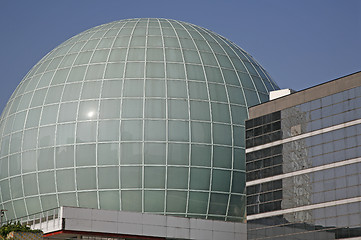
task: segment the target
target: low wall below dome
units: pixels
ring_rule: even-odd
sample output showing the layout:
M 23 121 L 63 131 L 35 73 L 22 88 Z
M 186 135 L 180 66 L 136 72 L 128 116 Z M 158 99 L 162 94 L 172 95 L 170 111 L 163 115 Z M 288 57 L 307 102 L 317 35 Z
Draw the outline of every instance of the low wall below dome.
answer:
M 65 236 L 69 238 L 81 236 L 89 236 L 124 238 L 151 239 L 192 239 L 196 240 L 207 239 L 238 240 L 247 239 L 247 229 L 245 223 L 237 222 L 228 222 L 212 220 L 179 217 L 159 215 L 145 213 L 92 209 L 88 208 L 68 207 L 60 207 L 58 209 L 23 218 L 22 221 L 31 225 L 31 228 L 41 229 L 44 233 L 44 237 L 48 237 L 52 236 L 56 238 Z M 46 217 L 37 220 L 37 216 Z M 56 214 L 51 217 L 51 213 Z

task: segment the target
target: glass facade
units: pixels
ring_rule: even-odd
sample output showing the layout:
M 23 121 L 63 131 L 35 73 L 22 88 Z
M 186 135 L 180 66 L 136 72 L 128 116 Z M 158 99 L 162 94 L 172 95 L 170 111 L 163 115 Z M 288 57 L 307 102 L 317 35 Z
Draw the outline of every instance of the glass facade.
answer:
M 347 90 L 253 119 L 246 121 L 246 137 L 247 151 L 246 158 L 247 180 L 247 226 L 249 239 L 341 239 L 355 237 L 361 237 L 361 113 L 361 86 Z
M 129 19 L 98 26 L 77 35 L 55 48 L 33 67 L 15 90 L 1 116 L 0 123 L 0 199 L 2 208 L 7 209 L 6 218 L 10 219 L 61 206 L 73 206 L 117 210 L 144 212 L 233 221 L 243 221 L 245 217 L 245 191 L 244 122 L 248 115 L 247 107 L 266 101 L 270 90 L 279 89 L 267 73 L 250 55 L 228 40 L 206 29 L 187 23 L 164 19 Z

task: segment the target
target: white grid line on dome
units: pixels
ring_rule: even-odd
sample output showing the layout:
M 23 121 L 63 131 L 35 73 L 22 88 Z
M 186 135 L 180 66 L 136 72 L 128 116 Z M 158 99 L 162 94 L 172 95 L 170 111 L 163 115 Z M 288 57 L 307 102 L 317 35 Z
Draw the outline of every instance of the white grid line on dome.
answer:
M 142 120 L 142 140 L 141 144 L 142 150 L 142 157 L 141 161 L 142 165 L 141 170 L 142 168 L 142 176 L 141 195 L 141 212 L 144 212 L 145 206 L 144 202 L 145 194 L 144 190 L 145 186 L 145 170 L 144 165 L 145 161 L 144 156 L 145 151 L 144 150 L 145 144 L 144 146 L 145 134 L 145 122 L 146 121 Z M 145 103 L 146 105 L 145 96 L 145 87 L 146 75 L 147 61 L 144 62 L 143 77 L 143 93 L 144 99 L 143 97 L 142 115 L 143 119 L 145 116 Z M 148 45 L 148 37 L 146 34 L 145 39 L 145 46 L 147 47 Z M 147 51 L 145 47 L 144 59 L 147 59 Z M 147 24 L 145 30 L 147 33 L 148 29 L 149 20 L 147 20 Z M 134 35 L 132 35 L 132 40 L 133 42 Z M 128 53 L 128 58 L 129 56 L 129 51 Z M 138 25 L 139 21 L 137 24 Z
M 165 178 L 164 197 L 163 206 L 163 214 L 167 213 L 166 212 L 167 202 L 168 182 L 168 156 L 169 146 L 168 141 L 169 121 L 166 121 L 166 136 L 165 155 L 166 156 L 165 163 L 166 167 Z M 159 19 L 157 19 L 157 20 L 162 38 L 163 59 L 164 63 L 165 91 L 165 97 L 166 99 L 168 98 L 167 77 L 167 68 L 165 44 L 164 39 L 163 30 L 160 23 Z M 169 117 L 168 106 L 169 102 L 166 100 L 166 117 Z
M 231 173 L 229 181 L 230 181 L 229 186 L 229 191 L 228 202 L 225 214 L 227 220 L 229 210 L 229 206 L 231 197 L 231 193 L 233 177 L 233 173 Z M 230 125 L 232 126 L 231 129 L 231 133 L 232 139 L 231 137 L 232 142 L 231 145 L 234 146 L 234 138 L 233 125 L 232 116 L 231 107 L 232 106 L 228 105 L 228 109 L 230 116 Z M 233 155 L 232 153 L 231 165 L 231 169 L 235 168 L 234 167 L 234 162 L 235 160 Z M 225 87 L 227 98 L 228 103 L 230 103 L 230 101 L 228 91 L 226 87 Z M 221 75 L 224 83 L 224 85 L 226 85 L 226 81 L 223 74 L 223 71 L 221 71 Z M 215 59 L 220 69 L 221 67 L 219 61 L 216 57 Z M 212 51 L 213 54 L 215 54 L 213 50 L 207 41 L 206 42 Z M 229 59 L 232 64 L 233 65 L 232 61 Z M 195 29 L 196 29 L 194 26 L 192 27 Z M 204 37 L 202 38 L 205 40 L 206 40 Z M 236 71 L 235 71 L 236 73 L 238 72 Z M 204 74 L 206 74 L 205 71 Z M 214 168 L 212 169 L 217 169 L 215 168 Z
M 231 174 L 230 183 L 229 194 L 228 203 L 226 211 L 226 216 L 228 216 L 229 210 L 229 206 L 231 198 L 231 193 L 232 185 L 233 179 L 232 181 L 233 175 L 234 174 Z M 232 128 L 232 145 L 234 145 L 234 140 L 233 127 Z M 232 122 L 232 113 L 229 105 L 229 108 L 231 123 L 233 125 Z M 232 170 L 234 167 L 233 168 L 234 163 L 235 159 L 234 160 L 232 155 Z M 220 66 L 217 58 L 216 61 L 218 62 L 219 68 Z M 224 78 L 223 73 L 222 71 L 222 76 L 224 80 Z M 227 92 L 227 96 L 229 100 L 229 96 Z M 233 67 L 234 67 L 233 63 L 231 62 L 233 61 L 229 61 L 232 63 Z M 222 49 L 224 48 L 221 45 Z M 213 49 L 212 47 L 211 49 Z
M 277 89 L 275 87 L 275 85 L 271 79 L 268 74 L 253 58 L 253 57 L 243 51 L 241 52 L 248 60 L 248 61 L 254 65 L 258 66 L 260 70 L 261 70 L 264 75 L 264 77 L 262 76 L 261 75 L 257 69 L 256 67 L 255 70 L 261 78 L 261 79 L 265 79 L 269 82 L 270 86 L 274 89 L 273 90 Z M 262 82 L 264 85 L 267 90 L 267 88 L 266 83 Z M 239 47 L 234 44 L 235 49 L 236 48 L 240 48 Z
M 186 83 L 186 89 L 187 95 L 188 101 L 187 99 L 188 121 L 188 137 L 190 140 L 191 136 L 191 116 L 190 103 L 189 99 L 190 99 L 189 93 L 189 89 L 187 69 L 185 63 L 185 59 L 183 49 L 180 49 L 182 60 L 184 64 L 183 63 L 183 68 L 185 73 Z M 189 166 L 188 168 L 187 187 L 187 196 L 185 214 L 188 215 L 189 205 L 189 197 L 190 199 L 189 192 L 190 188 L 191 168 L 191 145 L 191 141 L 188 145 L 188 162 Z M 172 24 L 168 21 L 173 30 L 174 31 L 177 38 L 178 43 L 181 47 L 181 43 L 178 36 L 177 32 Z M 163 37 L 163 42 L 164 40 L 164 35 Z M 165 49 L 164 52 L 165 54 Z
M 4 201 L 2 204 L 10 203 L 15 200 L 15 201 L 18 200 L 25 199 L 29 197 L 31 198 L 41 196 L 39 197 L 46 196 L 50 196 L 55 195 L 52 193 L 41 193 L 37 194 L 29 195 L 25 197 L 22 196 L 14 198 L 13 199 Z M 107 191 L 119 191 L 119 189 L 117 188 L 108 188 L 104 189 L 98 189 L 98 190 L 102 192 Z M 138 191 L 143 189 L 141 187 L 137 188 L 130 187 L 132 188 L 122 188 L 126 191 L 131 191 L 136 190 Z M 93 192 L 97 190 L 97 189 L 86 189 L 84 190 L 76 190 L 80 193 L 89 192 Z M 204 190 L 199 189 L 195 190 L 190 190 L 190 192 L 196 192 L 207 193 L 208 195 L 208 190 Z M 164 191 L 164 188 L 146 188 L 144 189 L 148 191 L 155 190 L 160 191 L 160 190 Z M 66 190 L 68 191 L 63 191 L 58 194 L 62 195 L 61 194 L 75 193 L 75 191 L 73 190 Z M 220 191 L 213 191 L 214 193 L 221 194 L 228 194 L 228 192 Z M 181 188 L 177 189 L 175 188 L 170 191 L 175 191 L 184 192 L 184 189 Z M 244 194 L 238 193 L 232 193 L 232 195 L 240 196 L 244 196 Z M 84 167 L 81 169 L 88 169 L 88 167 Z M 194 213 L 189 213 L 192 214 L 196 214 Z M 170 213 L 172 212 L 168 212 L 166 213 Z M 210 214 L 213 215 L 215 214 Z
M 47 128 L 45 127 L 39 127 L 43 124 L 40 123 L 43 118 L 44 107 L 42 107 L 41 110 L 39 118 L 37 140 L 37 146 L 38 148 L 39 146 L 39 139 L 41 131 L 41 130 Z M 57 203 L 57 205 L 59 205 L 58 192 L 56 177 L 56 171 L 54 171 L 54 178 L 55 192 L 55 196 Z M 39 174 L 39 167 L 37 164 L 36 181 L 37 179 L 38 192 L 41 193 L 40 187 Z M 49 82 L 49 86 L 46 89 L 46 91 L 43 102 L 43 105 L 46 100 L 50 89 L 51 82 Z M 53 126 L 55 127 L 54 132 L 53 141 L 55 145 L 56 142 L 56 132 L 57 127 Z M 55 151 L 53 151 L 53 163 L 54 169 L 56 165 L 55 158 Z M 28 215 L 29 213 L 27 205 L 25 201 L 25 206 L 27 213 Z M 40 203 L 41 208 L 43 208 L 42 200 L 40 197 Z M 37 155 L 40 155 L 39 150 L 37 147 L 36 153 L 37 153 Z M 64 86 L 63 85 L 62 87 L 61 94 L 64 90 Z M 57 111 L 57 115 L 58 115 L 60 104 L 59 105 Z M 41 78 L 40 78 L 38 83 L 37 86 L 39 86 Z M 54 73 L 52 77 L 51 79 L 53 79 L 54 75 Z M 57 121 L 57 116 L 55 121 L 56 123 Z M 40 209 L 43 211 L 45 209 Z M 35 162 L 38 164 L 38 161 Z M 43 75 L 41 76 L 44 76 L 44 72 Z M 26 196 L 25 193 L 24 196 Z M 16 217 L 16 212 L 15 215 Z
M 31 107 L 30 109 L 34 108 L 38 108 L 36 107 Z M 90 100 L 89 98 L 88 100 Z M 200 101 L 202 101 L 201 99 Z M 48 104 L 47 106 L 49 106 Z M 110 98 L 109 97 L 109 99 L 110 99 Z M 55 102 L 55 104 L 56 104 L 56 103 Z M 51 105 L 51 104 L 50 103 L 50 105 Z
M 98 168 L 98 149 L 96 146 L 95 151 L 95 155 L 96 177 L 96 187 L 97 191 L 99 188 L 99 181 L 98 177 L 99 173 Z M 108 62 L 110 54 L 110 50 L 109 52 L 108 50 L 107 59 L 102 76 L 102 79 L 105 79 L 104 78 L 106 69 Z M 95 137 L 96 142 L 98 142 L 99 128 L 99 121 L 96 121 L 97 125 L 96 130 L 96 139 Z M 100 203 L 99 191 L 98 190 L 97 192 L 97 207 L 100 208 L 101 208 Z M 99 99 L 98 108 L 98 112 L 96 112 L 97 119 L 99 119 L 100 109 L 101 100 Z M 99 97 L 100 99 L 100 95 L 102 91 L 103 85 L 104 80 L 103 80 L 102 80 L 99 93 Z M 106 29 L 103 36 L 105 36 L 108 31 L 110 31 L 110 27 Z M 111 45 L 113 46 L 115 41 L 115 37 Z M 97 45 L 98 46 L 101 42 L 100 40 Z M 94 49 L 94 53 L 96 52 Z M 120 131 L 119 128 L 118 131 Z
M 253 78 L 253 76 L 249 71 L 246 65 L 239 56 L 239 55 L 234 52 L 236 51 L 232 48 L 231 48 L 232 50 L 235 54 L 242 62 L 245 68 L 250 76 L 252 80 L 253 85 L 255 90 L 257 90 L 257 87 Z M 227 45 L 232 44 L 230 45 L 237 49 L 237 47 L 233 42 L 229 42 L 224 40 L 224 41 Z M 247 57 L 244 53 L 243 55 L 243 51 L 239 51 L 246 59 Z M 258 73 L 256 69 L 255 70 L 258 75 L 258 77 L 262 79 L 262 78 L 259 73 Z M 257 93 L 260 103 L 261 102 L 260 95 L 259 97 L 258 90 Z M 267 88 L 262 80 L 262 84 L 263 84 L 265 89 L 267 89 Z
M 219 36 L 220 40 L 221 38 L 223 42 L 226 42 L 224 43 L 228 45 L 230 44 L 239 51 L 242 56 L 244 56 L 244 58 L 248 61 L 252 61 L 248 59 L 253 59 L 251 60 L 254 61 L 253 58 L 250 57 L 252 56 L 246 55 L 249 57 L 246 57 L 245 51 L 234 43 L 228 40 L 227 40 L 221 36 L 217 35 L 219 34 L 214 33 L 211 31 L 207 29 L 204 29 L 205 31 L 209 33 L 209 32 L 214 34 L 218 36 Z M 243 60 L 244 59 L 240 58 L 239 54 L 235 53 L 241 61 L 243 64 Z M 235 51 L 233 50 L 235 49 L 231 48 L 233 52 Z M 259 76 L 260 77 L 262 78 L 260 79 L 264 79 L 263 77 Z M 245 69 L 247 69 L 246 66 Z M 261 69 L 263 68 L 261 67 L 260 67 Z M 266 76 L 267 81 L 268 80 Z M 258 65 L 259 67 L 259 64 Z
M 54 171 L 55 185 L 55 190 L 57 203 L 59 206 L 59 196 L 57 182 L 57 171 Z M 57 152 L 57 148 L 54 148 L 54 156 L 53 154 L 54 162 L 54 170 L 57 165 L 56 158 L 57 160 L 57 155 L 56 157 Z M 60 109 L 61 106 L 60 103 L 57 111 L 56 123 L 58 123 Z M 58 125 L 56 125 L 56 127 L 54 136 L 55 140 L 54 138 L 55 143 L 57 143 L 57 139 L 56 138 L 58 129 Z M 65 88 L 65 84 L 64 84 L 61 92 L 60 99 L 61 99 L 64 94 Z M 69 47 L 64 55 L 65 56 L 69 53 L 72 47 L 70 45 Z M 64 83 L 65 83 L 70 74 L 70 68 L 65 78 Z M 50 82 L 49 85 L 51 85 L 55 75 L 53 75 L 53 77 Z M 62 62 L 63 62 L 65 57 L 64 56 L 61 62 L 58 66 L 58 69 Z M 74 180 L 76 184 L 76 179 L 74 176 Z M 75 57 L 74 60 L 72 61 L 75 61 Z M 60 102 L 60 100 L 58 101 Z M 41 205 L 42 207 L 42 204 Z
M 211 197 L 212 185 L 212 175 L 213 171 L 210 171 L 209 187 L 208 200 L 206 214 L 207 216 L 209 213 L 209 209 Z M 212 147 L 214 142 L 213 135 L 213 126 L 212 119 L 213 115 L 212 114 L 212 110 L 211 103 L 208 101 L 210 111 L 211 133 L 210 131 L 211 141 Z M 199 58 L 202 64 L 202 60 L 200 55 L 196 44 L 194 40 L 188 30 L 183 26 L 183 27 L 185 30 L 189 35 L 192 40 L 195 47 L 197 51 Z M 213 146 L 211 149 L 211 168 L 213 165 L 213 160 L 212 162 L 213 156 Z M 205 80 L 207 83 L 207 78 L 204 67 L 202 65 L 202 68 Z M 210 94 L 208 86 L 208 84 L 206 84 L 207 92 L 209 100 L 210 98 Z M 178 37 L 178 35 L 177 31 L 175 31 L 177 35 Z M 186 209 L 186 214 L 188 210 L 189 209 Z M 181 45 L 181 43 L 179 40 L 179 44 Z M 180 26 L 181 24 L 177 22 Z M 188 198 L 187 200 L 187 205 L 188 203 Z M 183 52 L 183 48 L 181 51 Z M 185 66 L 185 70 L 186 72 L 186 68 Z M 189 178 L 191 177 L 189 174 Z
M 36 180 L 37 190 L 39 194 L 40 192 L 40 187 L 38 173 L 36 173 Z M 23 189 L 23 196 L 25 197 L 24 183 L 24 179 L 22 174 L 21 176 L 21 185 Z M 39 142 L 38 137 L 39 139 L 39 134 L 40 128 L 39 128 L 37 133 L 36 142 L 36 146 L 39 146 Z M 27 216 L 29 213 L 26 201 L 24 201 L 24 205 Z M 29 112 L 27 110 L 23 125 L 24 126 L 25 126 L 26 120 L 28 118 L 28 114 Z M 39 169 L 38 165 L 38 161 L 36 161 L 35 169 L 38 171 Z M 31 102 L 34 97 L 35 91 L 34 91 L 31 97 Z M 21 149 L 22 151 L 24 138 L 22 138 L 22 139 Z M 23 161 L 23 156 L 21 153 L 21 165 Z M 17 216 L 15 209 L 14 210 L 15 218 Z M 23 128 L 22 132 L 24 136 L 24 128 L 23 126 Z M 36 154 L 38 151 L 39 150 L 36 150 Z M 39 78 L 39 82 L 40 80 L 42 78 Z M 45 100 L 45 95 L 44 97 L 44 102 Z M 41 202 L 40 196 L 39 199 Z M 41 117 L 41 113 L 40 111 L 40 115 Z M 21 171 L 23 170 L 21 167 Z M 11 184 L 10 182 L 9 180 L 9 184 Z M 39 69 L 38 67 L 37 72 Z M 39 83 L 38 81 L 37 86 Z M 39 121 L 40 123 L 40 118 Z M 41 207 L 42 209 L 42 204 Z M 50 65 L 50 62 L 49 63 Z M 36 90 L 36 87 L 35 88 Z M 30 106 L 30 103 L 29 104 Z
M 243 59 L 239 58 L 242 63 L 247 71 L 248 74 L 251 80 L 253 87 L 253 89 L 251 90 L 257 90 L 257 88 L 252 77 L 251 72 L 250 74 L 249 70 L 246 65 L 242 60 Z M 243 92 L 245 97 L 246 105 L 248 105 L 247 103 L 248 99 L 247 101 L 247 95 L 244 90 Z M 256 91 L 256 92 L 258 99 L 258 103 L 262 102 L 260 100 L 260 98 L 258 92 Z M 227 52 L 225 51 L 230 60 L 232 65 L 233 65 L 233 63 L 230 58 Z M 226 41 L 222 38 L 221 38 L 224 43 L 229 46 Z M 236 73 L 239 78 L 237 71 Z M 231 48 L 233 51 L 233 52 L 235 51 Z M 237 53 L 236 55 L 238 56 Z M 223 49 L 223 46 L 222 47 Z
M 26 127 L 23 129 L 15 131 L 12 133 L 5 135 L 5 136 L 9 137 L 22 132 L 25 130 L 33 130 L 33 129 L 49 127 L 56 125 L 63 125 L 71 123 L 77 123 L 75 122 L 83 123 L 91 121 L 95 121 L 92 119 L 82 119 L 77 121 L 75 120 L 68 120 L 56 123 L 57 122 L 45 123 L 40 122 L 35 126 L 30 126 Z M 108 118 L 105 118 L 99 119 L 103 121 L 110 120 L 120 120 L 122 119 L 127 120 L 131 120 L 142 119 L 144 118 L 132 117 L 125 117 L 121 118 L 117 117 L 112 117 Z M 165 120 L 168 118 L 164 117 L 146 117 L 143 119 L 150 120 Z M 222 124 L 224 125 L 228 125 L 243 126 L 242 124 L 231 124 L 226 122 L 218 121 L 220 122 L 214 121 L 212 122 Z M 195 122 L 200 122 L 209 123 L 211 122 L 210 120 L 198 119 L 191 120 Z M 174 118 L 171 120 L 183 121 L 187 121 L 186 119 L 180 118 Z M 93 100 L 89 100 L 91 101 L 85 100 L 87 101 L 81 101 L 81 103 L 89 103 L 96 102 Z M 219 102 L 213 101 L 212 103 L 218 104 L 223 104 L 223 102 Z M 9 151 L 9 153 L 7 154 L 17 153 L 17 151 Z M 57 103 L 50 105 L 46 105 L 49 106 L 57 106 L 58 104 Z M 233 106 L 238 106 L 243 107 L 243 105 L 235 105 Z M 197 102 L 208 102 L 206 101 L 198 101 L 197 99 Z M 76 102 L 69 102 L 70 104 L 74 103 L 78 103 Z M 139 98 L 130 98 L 133 99 L 141 99 Z M 34 109 L 39 109 L 38 107 Z M 4 155 L 5 156 L 8 154 Z
M 95 141 L 77 142 L 76 145 L 85 145 L 97 143 L 117 143 L 118 141 L 119 140 L 114 140 L 110 141 L 106 140 L 104 141 Z M 186 141 L 176 141 L 174 140 L 170 142 L 172 143 L 187 144 L 191 143 L 195 144 L 208 145 L 212 145 L 211 143 L 196 142 Z M 30 151 L 47 149 L 50 147 L 48 146 L 41 146 L 37 147 L 24 150 L 25 153 Z M 150 142 L 159 143 L 164 143 L 167 141 L 163 140 L 146 140 L 143 142 L 148 143 L 152 143 Z M 56 147 L 62 147 L 71 146 L 74 144 L 72 143 L 68 143 L 64 144 L 58 144 L 54 146 Z M 9 157 L 20 154 L 22 152 L 16 152 L 5 156 L 1 158 L 1 159 Z M 138 142 L 138 140 L 122 140 L 122 143 L 133 143 Z M 215 143 L 213 145 L 215 146 L 224 147 L 228 147 L 231 145 L 225 144 L 219 144 Z M 240 149 L 244 149 L 244 147 L 238 146 L 232 146 L 235 148 Z M 10 176 L 14 176 L 16 175 L 12 175 Z
M 123 166 L 127 167 L 138 166 L 138 167 L 143 166 L 143 164 L 139 163 L 137 164 L 109 164 L 99 165 L 98 167 L 102 168 L 106 167 L 117 166 Z M 23 176 L 31 175 L 38 172 L 41 173 L 50 172 L 55 170 L 51 168 L 49 169 L 45 169 L 37 171 L 31 171 L 24 173 Z M 230 170 L 228 168 L 224 167 L 213 167 L 207 166 L 195 165 L 194 167 L 207 169 L 228 170 Z M 186 167 L 189 165 L 185 164 L 170 164 L 167 166 L 178 167 Z M 77 169 L 87 168 L 92 167 L 96 167 L 92 165 L 80 165 L 75 167 Z M 20 174 L 16 174 L 9 177 L 4 178 L 4 180 L 9 180 L 15 177 L 20 177 L 22 174 L 18 173 Z M 56 169 L 59 170 L 71 170 L 75 168 L 73 167 L 60 167 Z M 156 166 L 160 167 L 165 165 L 160 164 L 144 164 L 145 167 L 146 166 Z M 232 170 L 232 171 L 241 173 L 245 172 L 243 170 L 233 169 Z M 226 191 L 219 191 L 224 193 L 228 191 Z M 88 144 L 83 144 L 86 145 L 90 145 Z M 63 191 L 62 191 L 60 192 L 65 192 Z
M 259 67 L 265 76 L 265 78 L 269 82 L 271 87 L 275 90 L 277 89 L 276 86 L 276 85 L 270 77 L 268 73 L 264 70 L 262 66 L 253 59 L 253 57 L 243 50 L 238 46 L 233 43 L 232 44 L 236 49 L 240 49 L 242 50 L 241 52 L 244 57 L 250 62 L 251 62 Z M 261 79 L 265 79 L 262 76 L 261 77 L 260 75 Z M 256 72 L 258 72 L 257 69 L 256 70 L 255 68 Z M 267 90 L 267 87 L 266 88 Z
M 89 49 L 91 53 L 91 55 L 88 60 L 83 78 L 81 82 L 82 82 L 79 95 L 77 111 L 76 115 L 76 119 L 79 119 L 80 104 L 84 87 L 84 83 L 89 70 L 89 64 L 91 61 L 95 53 L 95 49 L 96 47 L 100 42 L 100 40 L 98 40 L 95 45 L 92 51 Z M 74 175 L 75 173 L 75 181 L 76 185 L 75 189 L 78 194 L 79 191 L 79 187 L 80 187 L 77 180 L 80 173 L 78 170 L 80 168 L 75 168 Z M 76 152 L 78 151 L 78 146 L 80 145 L 75 145 L 74 152 L 74 167 L 78 165 L 77 160 Z M 96 177 L 95 182 L 95 186 L 97 190 L 98 188 L 97 171 L 96 164 L 95 162 L 95 175 Z M 96 121 L 95 132 L 96 130 L 95 138 L 95 142 L 97 139 L 98 125 L 98 121 Z M 76 126 L 75 133 L 76 139 L 78 135 L 77 132 L 78 132 L 79 122 L 77 122 L 75 126 Z M 96 193 L 96 200 L 97 206 L 99 209 L 99 195 L 97 191 Z M 79 207 L 80 205 L 80 198 L 79 194 L 76 195 L 77 203 Z M 102 33 L 102 30 L 98 30 L 100 31 L 96 31 L 90 36 L 93 36 L 98 33 Z M 88 40 L 87 43 L 83 45 L 82 50 L 88 45 L 86 44 L 92 41 L 93 40 Z M 98 116 L 98 112 L 94 112 L 96 120 Z M 68 78 L 69 78 L 70 70 L 69 70 L 68 74 Z M 105 32 L 103 32 L 104 36 Z M 96 152 L 97 148 L 95 148 Z M 96 41 L 95 39 L 94 42 Z
M 78 66 L 96 65 L 99 65 L 99 63 L 90 63 L 88 64 L 82 64 Z M 201 64 L 193 63 L 191 64 L 193 65 L 197 65 L 201 66 Z M 223 67 L 221 68 L 233 70 L 234 72 L 234 69 L 232 69 Z M 192 80 L 194 79 L 190 80 L 191 81 L 200 81 L 198 80 Z M 231 83 L 227 83 L 227 85 L 232 85 Z M 214 67 L 213 65 L 209 65 L 210 67 Z M 238 87 L 240 86 L 234 85 L 232 86 Z M 94 80 L 86 80 L 89 81 L 96 81 Z M 208 65 L 204 64 L 202 65 L 206 66 Z M 69 82 L 64 83 L 67 84 L 69 84 Z M 65 68 L 60 68 L 63 69 L 67 69 Z M 44 88 L 48 88 L 46 87 L 41 87 Z M 148 62 L 152 62 L 154 61 L 150 61 Z M 176 63 L 178 62 L 173 62 Z M 52 85 L 55 86 L 57 85 Z M 42 88 L 37 88 L 40 89 Z M 154 62 L 156 62 L 155 60 Z M 116 63 L 115 61 L 114 63 Z M 60 85 L 62 85 L 61 83 Z
M 119 166 L 118 171 L 118 177 L 119 177 L 118 181 L 118 185 L 119 189 L 118 188 L 119 200 L 119 209 L 121 210 L 121 191 L 119 190 L 121 187 L 121 170 Z M 120 122 L 118 131 L 119 137 L 121 133 L 121 124 Z M 114 36 L 117 36 L 123 28 L 124 24 L 118 31 L 117 29 L 117 34 Z M 115 37 L 112 43 L 112 47 L 114 46 L 116 39 Z M 120 146 L 117 151 L 118 155 L 119 157 L 120 155 Z M 123 87 L 124 81 L 122 81 L 122 86 L 120 90 L 123 91 Z M 125 73 L 125 68 L 124 66 L 123 73 L 123 77 Z M 97 157 L 96 155 L 97 161 L 99 161 L 98 156 L 98 151 L 97 153 Z M 111 52 L 109 52 L 108 59 L 109 60 Z M 120 101 L 120 104 L 122 104 L 122 98 Z M 104 84 L 103 82 L 102 87 L 103 89 L 103 84 Z M 100 110 L 100 105 L 99 108 Z M 104 82 L 104 80 L 102 81 Z M 98 146 L 97 149 L 98 150 Z
M 74 162 L 73 161 L 74 172 L 73 170 L 74 176 L 74 185 L 76 204 L 78 206 L 80 206 L 79 201 L 79 197 L 77 189 L 78 188 L 77 173 L 76 169 L 75 168 L 77 165 L 75 161 L 76 161 L 76 152 L 77 148 L 75 144 L 74 146 L 73 156 Z M 80 49 L 78 53 L 76 53 L 76 57 L 74 58 L 71 66 L 68 72 L 64 82 L 67 82 L 70 75 L 71 71 L 73 67 L 72 67 L 79 55 L 81 51 Z M 75 119 L 79 118 L 78 117 L 79 106 L 80 102 L 79 99 L 81 96 L 82 89 L 83 87 L 83 83 L 81 82 L 79 97 L 77 103 L 76 114 Z M 74 135 L 76 139 L 76 137 L 77 125 L 75 121 L 75 126 L 74 131 L 75 131 Z M 60 105 L 58 111 L 57 122 L 59 119 L 60 109 Z M 64 86 L 61 98 L 63 97 L 65 89 L 65 86 Z M 71 46 L 68 50 L 68 52 L 70 52 L 72 48 Z M 86 44 L 86 42 L 85 42 L 82 47 L 83 49 Z M 57 198 L 59 202 L 59 194 L 57 194 Z M 56 161 L 56 156 L 55 154 L 54 160 Z M 95 32 L 91 34 L 91 35 L 95 34 Z M 85 73 L 84 76 L 85 78 Z
M 123 78 L 124 79 L 126 72 L 127 62 L 127 60 L 129 52 L 129 48 L 131 40 L 131 38 L 129 38 L 127 46 L 128 46 L 126 52 L 125 58 L 125 62 L 123 72 Z M 123 193 L 121 189 L 121 184 L 119 185 L 120 191 L 119 190 L 120 200 L 120 210 L 123 210 L 123 206 L 122 199 L 123 199 L 122 194 Z M 122 94 L 120 95 L 124 96 L 124 80 L 123 80 L 122 84 L 122 90 L 121 88 Z M 120 113 L 122 117 L 123 111 L 123 110 L 121 107 L 121 111 Z M 121 99 L 121 106 L 123 106 L 123 99 Z M 135 26 L 134 24 L 134 26 L 132 30 L 132 32 L 134 32 Z M 120 122 L 120 130 L 121 128 L 122 122 Z M 119 169 L 119 174 L 121 174 L 121 169 Z M 121 157 L 121 153 L 119 153 L 119 157 Z M 126 24 L 122 26 L 126 26 Z M 120 146 L 119 149 L 120 151 Z M 120 178 L 120 175 L 119 176 Z

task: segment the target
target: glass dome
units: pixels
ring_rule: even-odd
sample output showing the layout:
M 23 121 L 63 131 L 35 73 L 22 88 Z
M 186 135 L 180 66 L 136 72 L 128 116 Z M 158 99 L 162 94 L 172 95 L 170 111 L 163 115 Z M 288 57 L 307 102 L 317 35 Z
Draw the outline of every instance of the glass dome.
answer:
M 7 209 L 6 218 L 11 219 L 60 206 L 72 206 L 141 212 L 233 221 L 243 221 L 245 216 L 245 180 L 244 121 L 247 117 L 247 107 L 266 101 L 270 90 L 279 89 L 264 69 L 247 53 L 225 38 L 208 30 L 188 23 L 164 19 L 131 19 L 113 22 L 92 28 L 73 37 L 54 49 L 33 67 L 18 86 L 5 107 L 0 120 L 0 176 L 1 208 Z

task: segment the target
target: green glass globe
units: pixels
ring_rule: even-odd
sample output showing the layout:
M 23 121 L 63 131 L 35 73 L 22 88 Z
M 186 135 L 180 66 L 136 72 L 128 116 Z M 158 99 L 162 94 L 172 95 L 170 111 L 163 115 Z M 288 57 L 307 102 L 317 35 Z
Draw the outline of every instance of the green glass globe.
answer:
M 55 48 L 33 67 L 20 83 L 11 97 L 0 119 L 0 194 L 1 208 L 7 209 L 6 218 L 11 219 L 61 206 L 71 206 L 151 213 L 242 222 L 245 218 L 245 182 L 244 121 L 248 116 L 247 107 L 267 101 L 269 91 L 279 89 L 263 68 L 246 52 L 225 38 L 208 30 L 189 23 L 165 19 L 147 19 L 122 20 L 94 27 L 75 36 Z

